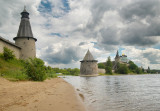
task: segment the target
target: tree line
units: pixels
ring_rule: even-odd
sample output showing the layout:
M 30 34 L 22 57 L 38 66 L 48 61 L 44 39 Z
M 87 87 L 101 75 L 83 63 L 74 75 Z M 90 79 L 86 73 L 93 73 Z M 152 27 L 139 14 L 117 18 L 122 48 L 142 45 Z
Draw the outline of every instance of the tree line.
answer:
M 136 65 L 133 61 L 129 61 L 128 63 L 123 63 L 117 62 L 116 64 L 116 68 L 114 69 L 114 73 L 121 74 L 126 74 L 130 73 L 139 74 L 150 73 L 154 73 L 158 70 L 150 70 L 150 67 L 148 67 L 148 68 L 145 72 L 145 69 L 141 67 L 141 68 Z M 113 72 L 113 66 L 114 64 L 112 62 L 110 57 L 108 57 L 107 61 L 104 63 L 100 63 L 98 64 L 98 68 L 103 69 L 105 69 L 105 73 L 108 74 L 112 74 Z

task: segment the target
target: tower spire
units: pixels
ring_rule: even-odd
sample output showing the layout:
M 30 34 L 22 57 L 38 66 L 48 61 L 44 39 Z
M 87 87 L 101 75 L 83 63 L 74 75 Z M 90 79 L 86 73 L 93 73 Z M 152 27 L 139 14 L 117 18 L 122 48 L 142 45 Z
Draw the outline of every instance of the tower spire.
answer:
M 26 11 L 27 13 L 26 9 L 26 5 L 24 5 L 24 11 L 22 12 Z
M 33 35 L 30 23 L 29 18 L 29 14 L 26 10 L 26 5 L 24 5 L 24 9 L 21 13 L 21 20 L 19 28 L 17 35 L 18 36 L 14 38 L 14 40 L 20 37 L 26 37 L 29 38 L 27 37 L 32 38 L 36 41 L 37 41 L 37 39 L 33 37 Z
M 116 58 L 119 57 L 119 53 L 117 49 Z
M 91 53 L 90 54 L 89 48 L 83 60 L 94 60 L 94 59 Z

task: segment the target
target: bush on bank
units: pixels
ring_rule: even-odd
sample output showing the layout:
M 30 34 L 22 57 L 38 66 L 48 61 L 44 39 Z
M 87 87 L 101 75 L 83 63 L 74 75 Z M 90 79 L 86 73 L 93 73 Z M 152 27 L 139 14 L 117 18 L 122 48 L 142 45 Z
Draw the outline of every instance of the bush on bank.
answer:
M 42 81 L 43 81 L 47 78 L 52 78 L 57 77 L 56 74 L 51 67 L 48 66 L 48 67 L 45 66 L 43 60 L 42 60 L 38 58 L 30 59 L 25 61 L 23 60 L 19 60 L 15 58 L 15 56 L 11 50 L 7 48 L 4 48 L 4 50 L 2 54 L 0 54 L 0 76 L 8 79 L 13 81 L 24 80 Z
M 15 55 L 12 53 L 14 52 L 9 49 L 5 47 L 3 49 L 3 56 L 5 61 L 6 59 L 6 61 L 15 59 Z
M 45 68 L 44 63 L 41 59 L 35 58 L 34 59 L 30 59 L 26 61 L 25 61 L 24 65 L 25 69 L 24 73 L 25 71 L 25 73 L 29 78 L 29 80 L 40 81 L 44 81 L 47 77 Z

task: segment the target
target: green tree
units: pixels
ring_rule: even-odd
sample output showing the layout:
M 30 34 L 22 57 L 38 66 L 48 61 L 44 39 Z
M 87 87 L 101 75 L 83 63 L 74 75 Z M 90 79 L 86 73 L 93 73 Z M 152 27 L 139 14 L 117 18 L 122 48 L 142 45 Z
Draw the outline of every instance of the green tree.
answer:
M 105 67 L 104 63 L 99 63 L 98 66 L 99 69 L 105 69 Z
M 111 56 L 109 56 L 106 63 L 105 69 L 106 73 L 111 74 L 112 74 L 112 63 L 110 57 Z
M 13 51 L 12 51 L 6 47 L 4 47 L 3 50 L 3 56 L 6 61 L 11 60 L 15 58 L 15 55 L 13 53 Z
M 136 71 L 137 74 L 142 74 L 142 69 L 141 68 L 137 68 Z
M 62 73 L 61 72 L 59 68 L 53 68 L 54 72 L 58 73 Z
M 120 66 L 117 71 L 119 74 L 128 74 L 128 70 L 129 72 L 127 65 L 125 64 L 120 64 Z
M 105 69 L 106 73 L 107 74 L 112 74 L 112 68 L 108 66 L 107 65 Z
M 81 71 L 77 68 L 73 68 L 75 69 L 67 68 L 69 69 L 63 69 L 62 73 L 65 75 L 71 75 L 78 76 L 80 72 Z
M 142 69 L 142 73 L 146 72 L 145 71 L 143 67 Z
M 52 78 L 53 78 L 57 77 L 56 73 L 51 66 L 46 67 L 45 65 L 45 69 L 47 77 Z
M 65 75 L 69 75 L 71 73 L 69 72 L 70 68 L 69 70 L 65 69 L 61 69 L 61 73 Z
M 44 63 L 41 59 L 37 58 L 32 59 L 30 58 L 29 60 L 25 61 L 25 66 L 24 64 L 25 68 L 25 69 L 26 76 L 27 74 L 30 80 L 38 81 L 42 81 L 46 79 L 47 78 L 46 71 L 44 64 Z
M 151 71 L 149 66 L 148 65 L 147 73 L 150 73 Z
M 135 73 L 136 73 L 136 70 L 138 70 L 138 66 L 135 64 L 133 63 L 135 62 L 129 61 L 129 70 Z
M 79 76 L 78 75 L 80 74 L 80 70 L 77 68 L 75 68 L 71 70 L 71 75 Z

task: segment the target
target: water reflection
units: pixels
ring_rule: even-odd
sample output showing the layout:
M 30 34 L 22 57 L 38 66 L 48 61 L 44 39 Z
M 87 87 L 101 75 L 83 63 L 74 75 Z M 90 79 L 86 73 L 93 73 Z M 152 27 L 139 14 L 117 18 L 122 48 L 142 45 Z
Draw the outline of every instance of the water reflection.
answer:
M 68 76 L 64 78 L 67 82 L 71 83 L 76 89 L 78 89 L 84 94 L 85 98 L 85 103 L 88 107 L 89 109 L 92 108 L 92 111 L 103 111 L 160 111 L 160 75 L 136 75 L 116 76 L 108 76 L 88 77 L 78 77 Z

